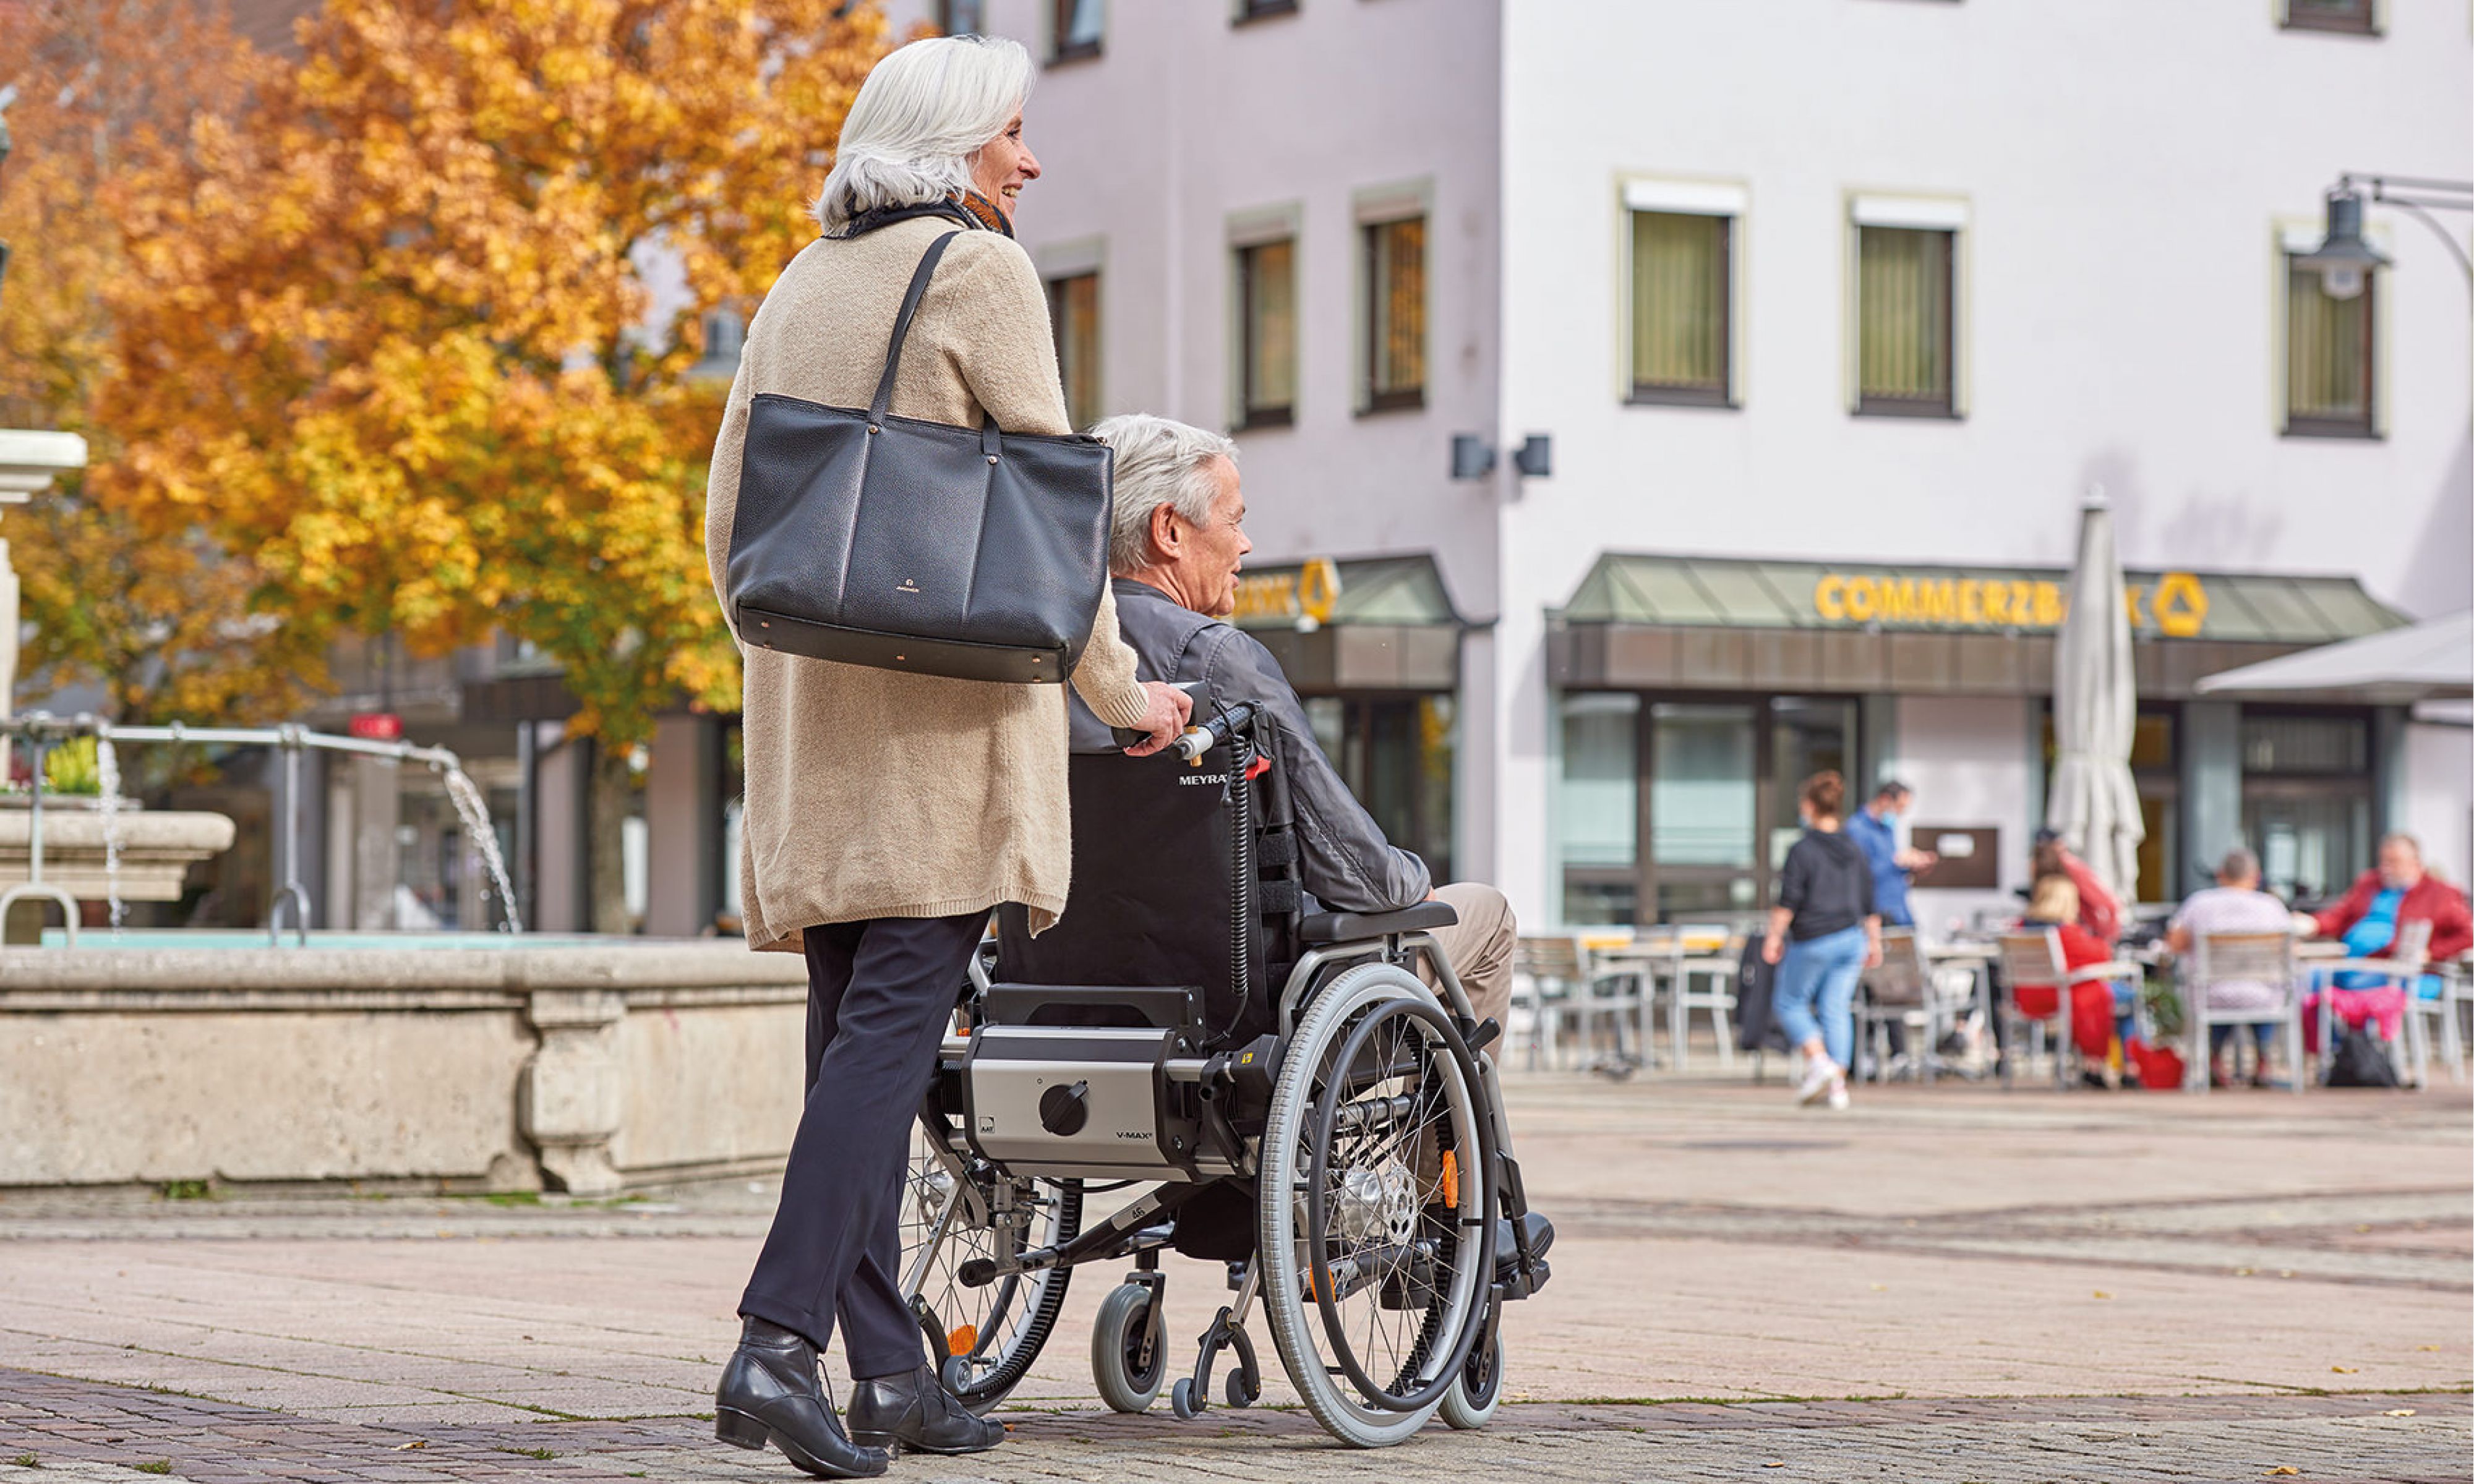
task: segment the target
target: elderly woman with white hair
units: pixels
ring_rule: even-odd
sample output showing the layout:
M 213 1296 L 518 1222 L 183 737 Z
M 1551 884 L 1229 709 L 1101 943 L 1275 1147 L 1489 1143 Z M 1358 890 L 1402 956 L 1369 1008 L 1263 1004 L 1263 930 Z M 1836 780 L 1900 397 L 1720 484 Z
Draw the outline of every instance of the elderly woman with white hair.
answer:
M 844 665 L 742 645 L 745 807 L 740 879 L 750 946 L 805 953 L 810 977 L 805 1108 L 790 1152 L 776 1217 L 740 1305 L 743 1336 L 716 1389 L 716 1435 L 744 1448 L 777 1445 L 798 1468 L 823 1478 L 881 1474 L 892 1448 L 960 1454 L 994 1447 L 1005 1430 L 954 1403 L 926 1365 L 921 1334 L 898 1289 L 897 1204 L 911 1121 L 991 907 L 1022 902 L 1039 929 L 1063 910 L 1071 863 L 1063 687 L 1000 684 Z M 955 234 L 917 308 L 891 396 L 896 416 L 1037 435 L 1069 432 L 1040 279 L 1010 231 L 1017 194 L 1042 172 L 1022 132 L 1032 64 L 1017 42 L 962 36 L 910 42 L 873 69 L 849 111 L 816 211 L 825 234 L 790 261 L 752 321 L 711 465 L 706 546 L 717 593 L 724 586 L 751 398 L 768 393 L 843 408 L 868 406 L 908 284 L 932 243 Z M 1073 684 L 1093 714 L 1148 734 L 1137 754 L 1166 746 L 1183 726 L 1191 703 L 1171 686 L 1141 683 L 1105 593 Z M 818 1378 L 816 1355 L 839 1325 L 854 1383 L 846 1434 Z

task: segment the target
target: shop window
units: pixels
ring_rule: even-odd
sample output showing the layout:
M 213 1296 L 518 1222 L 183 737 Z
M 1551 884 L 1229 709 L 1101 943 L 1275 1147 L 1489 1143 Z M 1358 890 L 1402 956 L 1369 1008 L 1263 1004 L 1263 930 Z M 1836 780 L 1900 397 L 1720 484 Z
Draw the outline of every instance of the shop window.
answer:
M 1363 228 L 1367 303 L 1365 339 L 1367 382 L 1361 405 L 1368 411 L 1422 407 L 1426 383 L 1426 222 L 1422 216 L 1369 225 Z
M 1289 425 L 1294 419 L 1298 360 L 1295 240 L 1280 240 L 1243 248 L 1236 252 L 1240 308 L 1240 428 Z
M 1734 222 L 1729 216 L 1637 209 L 1632 212 L 1630 361 L 1631 401 L 1722 405 L 1731 402 L 1732 241 Z
M 1664 922 L 1702 914 L 1742 912 L 1758 906 L 1760 859 L 1756 841 L 1758 766 L 1756 710 L 1751 704 L 1658 703 L 1651 707 L 1650 850 L 1658 919 Z
M 1562 767 L 1555 808 L 1563 890 L 1562 922 L 1573 924 L 1630 923 L 1637 921 L 1637 872 L 1638 697 L 1629 694 L 1580 692 L 1564 695 L 1560 704 Z
M 1954 415 L 1954 231 L 1865 225 L 1857 227 L 1857 413 L 1878 415 L 1945 417 Z
M 1093 272 L 1054 278 L 1049 284 L 1051 321 L 1070 426 L 1080 430 L 1101 419 L 1100 275 Z
M 1312 697 L 1305 703 L 1319 746 L 1391 843 L 1421 856 L 1437 885 L 1451 879 L 1456 722 L 1455 701 L 1447 694 L 1395 697 Z
M 1053 0 L 1053 35 L 1052 60 L 1060 61 L 1100 56 L 1103 50 L 1104 27 L 1104 0 Z
M 982 34 L 984 26 L 984 0 L 937 0 L 936 22 L 938 30 L 948 36 L 974 35 Z
M 2357 291 L 2343 298 L 2333 294 L 2319 271 L 2289 262 L 2286 302 L 2287 400 L 2285 432 L 2290 436 L 2372 437 L 2376 354 L 2374 306 L 2379 275 L 2376 271 L 2361 274 Z
M 2374 35 L 2378 29 L 2375 0 L 2286 0 L 2283 26 L 2287 29 Z
M 1771 734 L 1768 799 L 1765 805 L 1766 863 L 1773 883 L 1787 851 L 1803 832 L 1798 807 L 1803 781 L 1823 771 L 1837 772 L 1846 782 L 1846 808 L 1860 807 L 1865 794 L 1854 774 L 1855 703 L 1831 699 L 1780 697 L 1770 703 Z

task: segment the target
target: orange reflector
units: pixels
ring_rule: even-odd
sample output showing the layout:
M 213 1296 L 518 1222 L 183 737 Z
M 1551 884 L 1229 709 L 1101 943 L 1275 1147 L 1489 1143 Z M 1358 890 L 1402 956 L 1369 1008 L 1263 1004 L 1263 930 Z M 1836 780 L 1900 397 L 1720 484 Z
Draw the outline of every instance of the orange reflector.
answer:
M 1442 1199 L 1444 1206 L 1456 1208 L 1460 1204 L 1459 1180 L 1456 1152 L 1447 1150 L 1442 1154 Z
M 965 1324 L 951 1329 L 947 1337 L 948 1354 L 968 1354 L 976 1349 L 979 1333 L 976 1326 Z

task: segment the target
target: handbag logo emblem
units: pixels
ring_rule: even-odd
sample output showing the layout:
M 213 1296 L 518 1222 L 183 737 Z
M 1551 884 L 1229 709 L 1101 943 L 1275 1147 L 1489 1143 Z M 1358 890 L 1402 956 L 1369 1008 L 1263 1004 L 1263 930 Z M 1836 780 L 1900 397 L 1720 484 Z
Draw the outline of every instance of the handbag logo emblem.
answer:
M 894 588 L 898 592 L 915 595 L 921 593 L 922 589 L 918 586 L 913 579 L 906 578 Z

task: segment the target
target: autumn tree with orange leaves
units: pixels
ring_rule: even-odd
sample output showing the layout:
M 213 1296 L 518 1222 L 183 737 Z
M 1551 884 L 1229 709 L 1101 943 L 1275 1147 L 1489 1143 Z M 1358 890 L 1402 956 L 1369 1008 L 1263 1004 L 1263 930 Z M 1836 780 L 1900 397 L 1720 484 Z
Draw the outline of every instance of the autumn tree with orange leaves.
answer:
M 186 0 L 36 0 L 0 9 L 0 84 L 17 89 L 8 117 L 14 147 L 0 180 L 0 234 L 13 249 L 0 305 L 0 425 L 66 429 L 85 436 L 93 458 L 107 469 L 121 452 L 115 427 L 98 418 L 98 404 L 121 370 L 115 353 L 114 302 L 130 286 L 123 223 L 133 189 L 190 170 L 189 131 L 202 120 L 229 118 L 241 105 L 251 56 L 214 10 Z M 261 610 L 268 575 L 192 515 L 142 522 L 109 497 L 92 477 L 71 472 L 35 503 L 8 508 L 0 522 L 21 580 L 23 613 L 35 626 L 20 682 L 37 696 L 82 682 L 100 682 L 115 718 L 137 721 L 279 714 L 295 707 L 321 674 L 314 635 Z
M 594 736 L 593 925 L 624 930 L 618 845 L 630 751 L 677 699 L 735 706 L 738 668 L 702 562 L 702 486 L 722 389 L 690 380 L 706 310 L 754 301 L 815 227 L 806 214 L 851 99 L 887 39 L 876 6 L 824 0 L 330 0 L 301 28 L 302 63 L 256 68 L 246 117 L 203 116 L 185 160 L 132 191 L 127 282 L 115 299 L 120 365 L 99 409 L 124 448 L 94 479 L 119 507 L 166 530 L 196 521 L 253 557 L 300 630 L 391 632 L 431 653 L 507 631 L 557 660 L 581 707 L 570 730 Z M 648 324 L 658 275 L 677 284 L 663 323 Z

